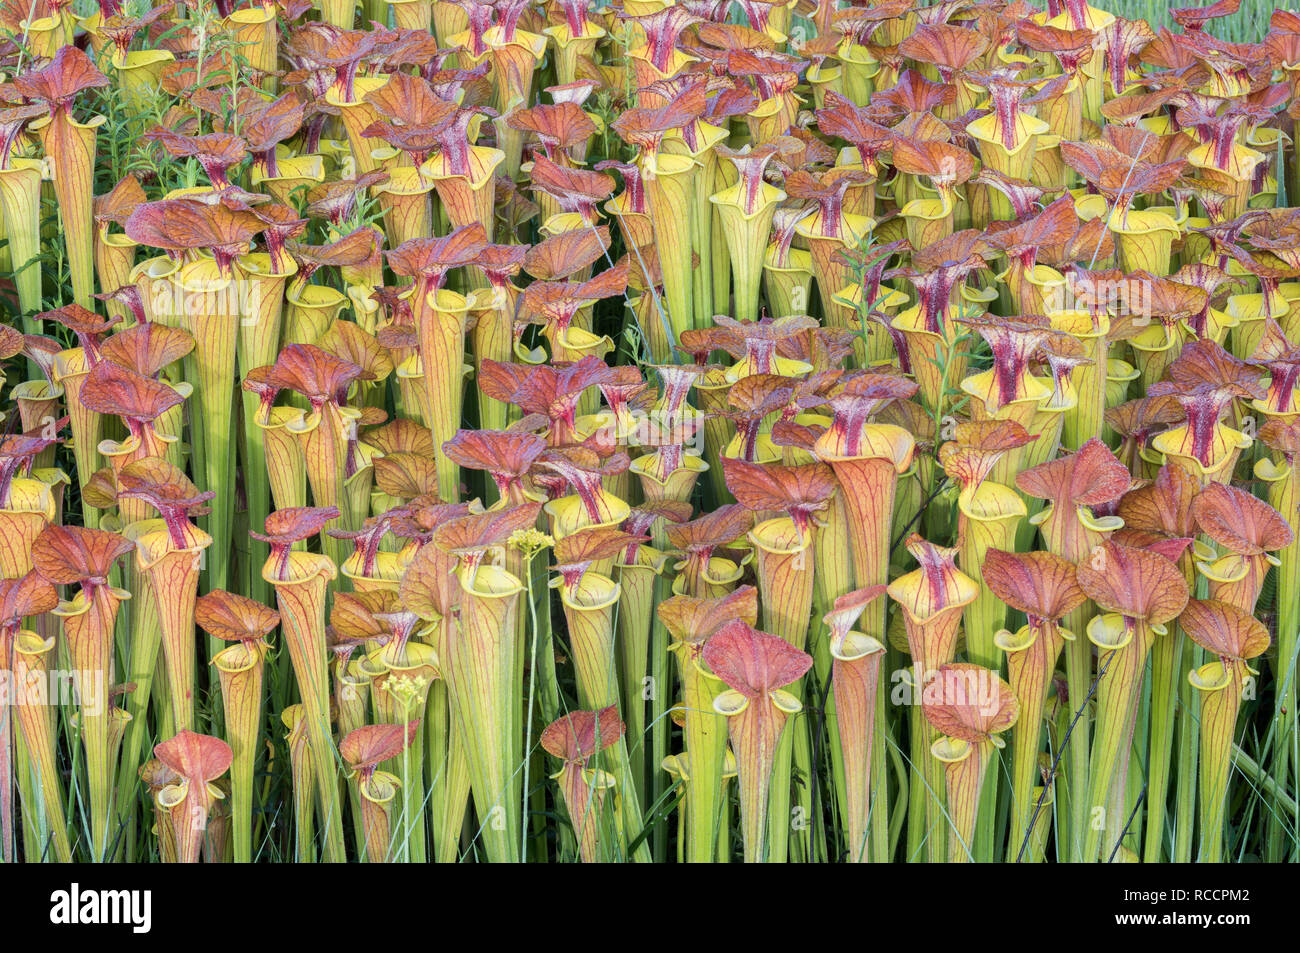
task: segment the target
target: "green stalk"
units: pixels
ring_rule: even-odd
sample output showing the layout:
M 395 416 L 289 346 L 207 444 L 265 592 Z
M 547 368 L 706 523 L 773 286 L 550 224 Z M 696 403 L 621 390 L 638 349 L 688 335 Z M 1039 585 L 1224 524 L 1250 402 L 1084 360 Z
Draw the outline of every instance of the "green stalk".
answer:
M 978 595 L 963 611 L 963 622 L 967 638 L 967 656 L 973 663 L 996 671 L 1000 670 L 1001 655 L 995 642 L 995 634 L 1002 630 L 1006 621 L 1006 605 L 993 594 L 983 580 L 982 567 L 987 551 L 992 547 L 1004 551 L 1014 547 L 1017 528 L 1028 511 L 1016 491 L 997 483 L 985 482 L 959 494 L 959 534 L 961 550 L 959 564 L 979 585 Z M 1000 750 L 996 749 L 986 754 L 994 769 L 982 771 L 984 789 L 980 795 L 980 810 L 971 847 L 977 860 L 990 862 L 995 855 L 995 811 L 998 801 Z
M 650 701 L 650 729 L 651 741 L 650 764 L 650 803 L 658 803 L 667 791 L 668 783 L 666 774 L 656 769 L 668 756 L 668 743 L 671 724 L 668 713 L 669 701 L 672 696 L 672 674 L 669 662 L 669 632 L 656 613 L 651 623 L 649 668 L 652 690 Z M 653 856 L 658 863 L 666 861 L 668 833 L 665 824 L 656 825 L 654 833 Z M 659 605 L 672 595 L 670 578 L 660 574 L 654 580 L 654 605 Z
M 1163 861 L 1163 835 L 1173 742 L 1176 703 L 1179 687 L 1184 638 L 1181 628 L 1173 622 L 1168 637 L 1156 640 L 1152 653 L 1152 670 L 1150 744 L 1147 761 L 1147 821 L 1143 858 L 1145 863 L 1158 863 Z
M 948 820 L 951 830 L 948 835 L 948 863 L 963 863 L 971 861 L 981 790 L 984 786 L 984 778 L 994 746 L 991 742 L 971 743 L 959 741 L 939 735 L 933 745 L 931 759 L 940 763 L 943 768 Z
M 683 736 L 689 760 L 690 780 L 690 796 L 683 806 L 686 818 L 685 833 L 687 863 L 709 863 L 715 857 L 721 817 L 724 812 L 722 797 L 727 731 L 726 719 L 713 710 L 713 701 L 722 684 L 703 671 L 698 660 L 699 647 L 683 641 L 674 641 L 670 647 L 676 656 L 682 687 L 684 718 Z
M 135 690 L 127 695 L 127 711 L 132 716 L 126 731 L 116 789 L 116 802 L 119 818 L 128 817 L 128 826 L 133 824 L 137 806 L 136 792 L 139 784 L 138 770 L 146 736 L 149 732 L 147 715 L 150 700 L 153 695 L 154 672 L 161 648 L 161 632 L 155 595 L 145 573 L 137 569 L 133 561 L 126 566 L 129 577 L 128 587 L 135 595 L 131 609 L 131 634 L 127 663 L 128 680 L 135 685 Z M 135 847 L 134 840 L 127 839 L 125 862 L 133 862 Z
M 877 704 L 883 647 L 877 640 L 851 632 L 836 652 L 833 668 L 831 700 L 838 723 L 836 753 L 844 779 L 844 795 L 840 798 L 850 862 L 863 862 L 873 855 L 875 846 L 872 840 L 873 796 L 878 790 L 879 776 L 874 774 L 877 750 L 882 745 L 876 740 Z
M 634 565 L 620 564 L 618 577 L 620 598 L 617 620 L 622 691 L 622 705 L 627 737 L 633 739 L 632 748 L 639 753 L 634 759 L 633 779 L 638 800 L 647 804 L 647 784 L 645 739 L 646 731 L 646 680 L 649 663 L 651 631 L 654 619 L 654 589 L 659 576 L 658 567 L 651 565 Z M 657 682 L 651 681 L 648 685 L 657 686 Z
M 696 310 L 694 303 L 694 273 L 692 267 L 693 200 L 698 191 L 696 181 L 700 174 L 699 163 L 687 156 L 650 153 L 642 157 L 641 166 L 650 216 L 654 224 L 655 240 L 663 276 L 664 298 L 674 341 L 679 339 L 682 331 L 692 327 Z
M 1300 752 L 1297 748 L 1295 735 L 1297 640 L 1297 630 L 1300 626 L 1300 537 L 1276 553 L 1279 561 L 1275 577 L 1277 598 L 1276 654 L 1272 669 L 1276 685 L 1271 730 L 1274 747 L 1270 776 L 1277 782 L 1277 791 L 1285 791 L 1291 776 L 1300 777 Z M 1268 502 L 1281 513 L 1295 513 L 1300 505 L 1300 478 L 1293 463 L 1284 459 L 1280 465 L 1262 458 L 1255 464 L 1254 475 L 1268 483 Z M 1287 819 L 1279 806 L 1275 805 L 1269 819 L 1265 859 L 1270 862 L 1282 862 L 1287 856 Z M 1293 819 L 1293 830 L 1300 829 L 1300 815 Z
M 1283 809 L 1293 814 L 1300 810 L 1300 803 L 1286 791 L 1280 789 L 1276 781 L 1247 753 L 1234 743 L 1231 752 L 1232 765 L 1268 796 L 1277 799 Z
M 1189 674 L 1189 682 L 1200 694 L 1200 761 L 1199 770 L 1200 838 L 1197 863 L 1220 863 L 1223 859 L 1223 832 L 1234 730 L 1241 705 L 1241 686 L 1244 664 L 1234 660 L 1225 665 L 1222 661 L 1211 662 Z
M 803 534 L 790 517 L 780 517 L 758 523 L 748 535 L 754 548 L 765 631 L 782 638 L 801 652 L 806 644 L 814 590 L 814 554 L 811 537 Z M 813 770 L 807 720 L 800 719 L 784 732 L 775 752 L 768 808 L 768 858 L 770 862 L 785 863 L 791 846 L 791 830 L 795 830 L 796 852 L 801 860 L 809 861 L 811 850 L 807 824 L 795 827 L 792 822 L 792 765 L 798 753 L 798 770 L 805 779 L 810 778 Z M 801 788 L 797 806 L 804 821 L 811 821 L 810 784 Z M 787 686 L 786 690 L 802 703 L 804 691 L 802 679 Z
M 691 235 L 693 302 L 693 327 L 706 328 L 713 326 L 714 307 L 713 296 L 714 261 L 713 242 L 713 206 L 709 198 L 714 191 L 718 165 L 718 157 L 710 145 L 694 157 L 700 167 L 694 178 L 694 193 L 691 205 Z
M 778 707 L 767 697 L 750 699 L 743 708 L 728 715 L 728 730 L 733 750 L 737 753 L 744 859 L 746 863 L 771 862 L 770 845 L 767 840 L 769 799 L 771 791 L 772 764 L 787 718 L 788 711 Z M 741 693 L 732 691 L 719 696 L 718 703 L 732 702 L 732 697 Z
M 33 772 L 33 783 L 40 793 L 40 804 L 34 810 L 25 804 L 24 815 L 39 812 L 50 833 L 49 859 L 63 863 L 71 862 L 72 854 L 64 806 L 65 796 L 56 758 L 56 743 L 53 718 L 49 705 L 27 703 L 24 693 L 19 696 L 17 707 L 17 720 Z M 19 630 L 14 641 L 13 669 L 16 684 L 26 684 L 30 674 L 39 683 L 46 683 L 50 654 L 55 648 L 54 638 L 43 638 L 30 630 Z
M 214 540 L 206 578 L 207 591 L 228 587 L 233 542 L 231 529 L 234 521 L 234 447 L 231 442 L 237 338 L 240 329 L 235 276 L 224 274 L 215 261 L 201 259 L 183 267 L 171 283 L 175 293 L 185 295 L 186 306 L 181 323 L 194 337 L 193 365 L 197 375 L 189 380 L 195 385 L 192 436 L 196 458 L 195 477 L 201 488 L 215 492 L 205 527 Z
M 99 467 L 100 461 L 98 450 L 103 423 L 101 415 L 90 410 L 80 400 L 81 389 L 91 369 L 83 348 L 79 347 L 62 351 L 55 356 L 53 375 L 55 384 L 64 390 L 64 406 L 68 412 L 73 440 L 73 453 L 77 471 L 73 478 L 82 486 Z M 82 506 L 83 525 L 87 528 L 98 528 L 101 513 L 97 508 Z
M 449 709 L 449 696 L 445 681 L 441 680 L 432 685 L 427 710 L 428 733 L 427 756 L 432 773 L 430 802 L 436 863 L 454 863 L 459 855 L 459 842 L 470 795 L 470 781 L 469 768 L 455 710 Z
M 619 586 L 613 580 L 594 571 L 588 571 L 576 579 L 561 578 L 557 580 L 566 619 L 577 679 L 579 703 L 582 708 L 596 711 L 620 704 L 616 673 L 613 608 L 618 604 Z M 624 736 L 604 751 L 611 771 L 616 779 L 622 808 L 621 851 L 626 855 L 628 843 L 640 834 L 642 819 L 635 779 Z M 630 858 L 638 862 L 650 862 L 649 846 L 642 838 Z
M 1097 862 L 1107 824 L 1101 823 L 1121 759 L 1121 750 L 1135 716 L 1145 668 L 1156 634 L 1152 626 L 1143 620 L 1107 614 L 1096 617 L 1088 628 L 1088 638 L 1104 652 L 1099 676 L 1097 737 L 1093 748 L 1090 769 L 1089 805 L 1093 814 L 1087 821 L 1087 835 L 1081 860 L 1085 862 Z
M 519 595 L 526 588 L 516 577 L 491 565 L 458 570 L 463 594 L 459 625 L 447 633 L 448 658 L 443 661 L 451 702 L 458 712 L 460 735 L 467 755 L 475 804 L 488 857 L 493 862 L 519 862 L 520 827 L 518 786 L 514 770 L 521 756 L 519 737 L 512 737 L 513 719 L 508 702 L 521 687 L 514 685 L 515 614 Z
M 369 719 L 371 686 L 371 679 L 363 670 L 360 662 L 349 659 L 338 659 L 332 667 L 334 678 L 334 703 L 337 713 L 339 737 L 345 738 L 353 731 L 366 725 Z M 364 807 L 359 778 L 349 779 L 348 788 L 349 802 L 352 809 L 353 837 L 359 853 L 366 843 Z
M 253 290 L 248 307 L 239 322 L 237 355 L 239 374 L 244 379 L 255 368 L 273 364 L 277 355 L 281 334 L 285 282 L 291 273 L 275 275 L 269 255 L 247 255 L 235 262 L 242 281 Z M 241 391 L 243 406 L 243 439 L 240 444 L 243 467 L 243 483 L 250 526 L 261 527 L 272 510 L 272 504 L 263 426 L 258 423 L 259 397 L 251 391 Z M 269 605 L 272 588 L 255 572 L 251 572 L 248 596 Z M 260 565 L 270 556 L 267 544 L 250 538 L 250 566 Z
M 1012 788 L 1006 856 L 1008 862 L 1014 862 L 1027 833 L 1034 811 L 1036 792 L 1042 790 L 1035 782 L 1041 780 L 1038 771 L 1039 743 L 1047 694 L 1059 654 L 1066 641 L 1055 623 L 1047 623 L 1037 627 L 1023 627 L 1013 636 L 1008 632 L 999 632 L 998 645 L 1007 654 L 1008 678 L 1020 705 L 1019 717 L 1013 729 Z
M 263 569 L 263 576 L 275 589 L 281 617 L 283 638 L 288 648 L 303 707 L 303 715 L 323 814 L 324 860 L 331 863 L 343 862 L 346 858 L 335 747 L 331 733 L 329 699 L 330 683 L 326 653 L 325 600 L 327 587 L 337 576 L 335 565 L 324 555 L 291 550 L 288 555 L 287 579 L 275 578 L 274 556 Z
M 316 772 L 304 708 L 300 703 L 283 710 L 281 720 L 289 730 L 287 737 L 290 756 L 295 827 L 295 862 L 300 863 L 314 863 L 316 859 L 314 837 L 314 815 L 317 787 L 315 783 Z
M 445 289 L 429 292 L 425 301 L 412 304 L 420 337 L 420 348 L 431 416 L 431 429 L 434 437 L 439 493 L 443 500 L 456 500 L 459 496 L 459 468 L 446 457 L 442 447 L 455 433 L 461 422 L 464 386 L 463 368 L 465 356 L 465 323 L 470 304 L 463 296 Z M 425 287 L 422 281 L 415 284 L 417 294 Z
M 1179 772 L 1175 805 L 1174 847 L 1171 861 L 1175 863 L 1191 863 L 1193 839 L 1199 754 L 1199 737 L 1200 725 L 1194 690 L 1189 682 L 1184 681 L 1181 687 L 1178 729 L 1178 760 Z M 1190 672 L 1198 669 L 1204 660 L 1204 650 L 1189 639 L 1185 639 L 1181 670 Z M 1198 574 L 1196 585 L 1196 598 L 1203 598 L 1208 588 L 1208 580 Z
M 212 660 L 218 671 L 225 716 L 225 734 L 233 754 L 231 769 L 231 813 L 233 832 L 234 861 L 239 864 L 252 862 L 252 821 L 254 766 L 259 747 L 262 707 L 264 644 L 256 642 L 242 642 L 224 649 Z
M 917 796 L 920 809 L 916 824 L 922 832 L 918 844 L 924 843 L 928 863 L 941 863 L 952 857 L 954 850 L 963 852 L 972 842 L 967 833 L 965 845 L 947 843 L 955 835 L 949 829 L 947 803 L 947 786 L 944 763 L 932 755 L 932 746 L 942 737 L 924 718 L 918 696 L 914 701 L 914 723 L 913 756 L 914 762 L 921 765 Z M 913 691 L 919 695 L 924 688 L 916 686 L 914 679 Z
M 1091 718 L 1087 701 L 1092 684 L 1092 642 L 1076 635 L 1075 639 L 1067 643 L 1064 650 L 1067 690 L 1070 706 L 1079 715 L 1068 740 L 1065 804 L 1059 805 L 1056 836 L 1058 844 L 1062 844 L 1066 851 L 1064 855 L 1074 862 L 1079 862 L 1082 845 L 1081 834 L 1087 828 L 1088 814 L 1087 796 L 1091 758 Z M 1089 602 L 1068 615 L 1062 622 L 1063 628 L 1076 633 L 1084 631 L 1096 610 Z
M 54 108 L 49 116 L 39 120 L 30 127 L 40 138 L 45 153 L 53 168 L 53 183 L 62 231 L 61 237 L 67 253 L 75 303 L 93 310 L 94 276 L 92 199 L 97 132 L 106 120 L 104 116 L 94 116 L 89 123 L 81 123 L 73 118 L 70 104 Z
M 1104 314 L 1095 314 L 1085 309 L 1060 310 L 1051 315 L 1052 327 L 1069 334 L 1083 345 L 1083 356 L 1089 359 L 1071 374 L 1071 381 L 1077 393 L 1077 404 L 1065 412 L 1061 441 L 1063 446 L 1071 450 L 1077 450 L 1091 438 L 1100 437 L 1106 403 L 1106 384 L 1109 352 L 1107 338 L 1110 318 Z
M 20 805 L 28 805 L 26 809 L 21 811 L 21 829 L 26 852 L 31 859 L 35 859 L 32 845 L 44 845 L 50 838 L 49 826 L 34 786 L 33 765 L 22 734 L 16 727 L 11 713 L 6 713 L 3 717 L 9 719 L 3 733 L 5 742 L 12 741 L 12 758 L 10 772 L 16 783 Z M 6 849 L 13 849 L 13 842 L 7 842 Z M 11 856 L 4 859 L 5 864 L 12 861 Z
M 42 310 L 42 272 L 38 261 L 40 249 L 40 216 L 41 162 L 32 159 L 10 158 L 6 168 L 0 168 L 0 212 L 7 226 L 6 233 L 20 310 L 24 316 L 23 326 L 25 333 L 40 333 L 39 322 L 31 317 Z
M 887 696 L 883 682 L 885 677 L 883 669 L 877 676 L 875 728 L 872 755 L 872 786 L 870 800 L 870 821 L 873 863 L 886 863 L 892 858 L 904 818 L 903 806 L 907 799 L 907 781 L 896 750 L 891 752 L 896 762 L 900 791 L 892 812 L 888 801 L 888 781 L 885 768 L 886 752 L 895 745 L 889 733 L 886 714 Z
M 400 776 L 402 780 L 402 807 L 399 826 L 393 831 L 391 852 L 395 858 L 407 863 L 424 864 L 427 858 L 425 818 L 426 792 L 424 777 L 425 751 L 425 732 L 416 731 L 409 744 L 404 747 L 401 755 Z M 401 725 L 424 721 L 429 689 L 434 682 L 436 656 L 432 648 L 424 643 L 406 643 L 402 659 L 384 659 L 388 670 L 381 690 L 393 696 Z

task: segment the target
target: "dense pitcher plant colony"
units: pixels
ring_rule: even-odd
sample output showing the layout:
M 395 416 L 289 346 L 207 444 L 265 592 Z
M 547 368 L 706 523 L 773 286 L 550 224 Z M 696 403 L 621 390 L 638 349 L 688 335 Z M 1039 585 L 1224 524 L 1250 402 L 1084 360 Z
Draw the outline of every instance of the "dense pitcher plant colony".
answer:
M 0 0 L 0 359 L 0 854 L 4 861 L 325 862 L 1045 862 L 1295 860 L 1300 850 L 1295 678 L 1300 605 L 1300 223 L 1297 136 L 1300 16 L 1277 10 L 1255 43 L 1215 35 L 1240 0 L 1173 11 L 1170 29 L 1068 0 L 839 3 L 834 0 L 183 0 Z

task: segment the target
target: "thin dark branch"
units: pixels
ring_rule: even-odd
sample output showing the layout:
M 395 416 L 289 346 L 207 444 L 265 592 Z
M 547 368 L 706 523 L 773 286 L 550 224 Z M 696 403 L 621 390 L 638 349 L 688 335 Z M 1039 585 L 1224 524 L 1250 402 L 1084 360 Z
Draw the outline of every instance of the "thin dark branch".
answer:
M 895 552 L 900 544 L 907 536 L 925 512 L 927 508 L 948 485 L 948 481 L 945 479 L 940 481 L 938 485 L 921 504 L 917 512 L 903 528 L 899 534 L 893 541 L 890 548 L 891 555 Z
M 1049 783 L 1045 784 L 1037 800 L 1033 814 L 1026 828 L 1025 835 L 1016 857 L 1016 863 L 1021 863 L 1031 838 L 1033 830 L 1042 809 L 1047 792 L 1054 786 L 1056 771 L 1063 753 L 1067 746 L 1072 733 L 1079 719 L 1087 707 L 1109 665 L 1115 653 L 1110 653 L 1092 681 L 1088 693 L 1075 713 L 1070 723 L 1048 771 Z
M 1142 789 L 1128 818 L 1115 843 L 1111 853 L 1108 858 L 1108 863 L 1113 862 L 1116 855 L 1135 818 L 1138 811 L 1145 800 L 1148 788 L 1145 779 Z

